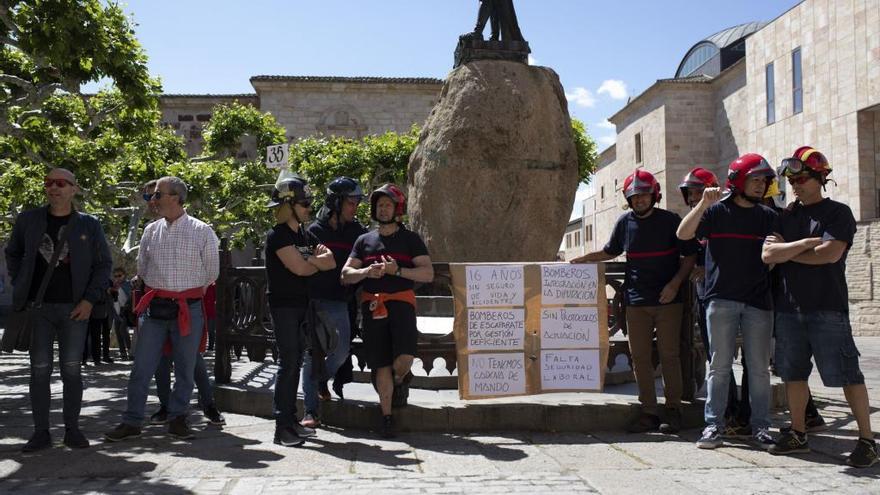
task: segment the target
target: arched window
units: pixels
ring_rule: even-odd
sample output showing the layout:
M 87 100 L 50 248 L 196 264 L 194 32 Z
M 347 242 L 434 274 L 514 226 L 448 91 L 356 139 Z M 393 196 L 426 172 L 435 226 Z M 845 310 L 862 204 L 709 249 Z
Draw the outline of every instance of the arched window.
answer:
M 708 62 L 714 58 L 720 56 L 720 51 L 714 43 L 709 42 L 705 42 L 693 48 L 682 64 L 676 76 L 677 78 L 693 75 Z

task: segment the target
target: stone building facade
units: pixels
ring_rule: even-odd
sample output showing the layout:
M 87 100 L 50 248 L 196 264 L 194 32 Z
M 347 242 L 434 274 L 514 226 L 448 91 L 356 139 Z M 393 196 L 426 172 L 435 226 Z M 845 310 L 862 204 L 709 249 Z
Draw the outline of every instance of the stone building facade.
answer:
M 164 95 L 160 98 L 163 122 L 173 128 L 185 141 L 187 152 L 192 156 L 200 154 L 203 146 L 202 129 L 209 120 L 215 105 L 237 101 L 271 113 L 286 130 L 289 142 L 299 138 L 321 135 L 356 138 L 388 132 L 408 132 L 414 124 L 422 124 L 439 98 L 443 80 L 429 78 L 333 77 L 288 76 L 260 75 L 249 80 L 256 91 L 252 94 L 214 95 Z M 242 157 L 255 158 L 258 151 L 253 143 L 244 142 L 240 153 Z
M 598 246 L 607 238 L 625 203 L 620 190 L 624 178 L 639 166 L 653 173 L 660 183 L 663 197 L 659 205 L 683 215 L 688 211 L 677 186 L 686 172 L 696 166 L 708 167 L 724 180 L 729 162 L 746 152 L 757 152 L 776 165 L 801 145 L 810 144 L 825 153 L 834 168 L 827 195 L 850 206 L 859 224 L 856 242 L 848 257 L 852 319 L 856 333 L 880 335 L 880 274 L 874 278 L 873 265 L 880 260 L 880 60 L 880 0 L 805 0 L 769 23 L 754 23 L 734 27 L 700 41 L 686 54 L 674 78 L 659 80 L 608 119 L 616 126 L 617 143 L 600 154 L 600 167 L 594 177 L 596 214 L 582 223 L 593 222 Z

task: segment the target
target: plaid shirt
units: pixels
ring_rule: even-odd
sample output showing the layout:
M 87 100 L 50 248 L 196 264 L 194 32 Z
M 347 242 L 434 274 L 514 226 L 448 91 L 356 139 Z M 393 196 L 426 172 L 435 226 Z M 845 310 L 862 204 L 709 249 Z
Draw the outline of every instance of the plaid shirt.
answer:
M 174 291 L 182 291 L 197 287 L 206 287 L 217 279 L 219 272 L 219 242 L 212 228 L 203 222 L 184 213 L 180 218 L 169 224 L 166 219 L 159 219 L 147 225 L 141 239 L 138 257 L 138 273 L 146 285 L 153 288 Z

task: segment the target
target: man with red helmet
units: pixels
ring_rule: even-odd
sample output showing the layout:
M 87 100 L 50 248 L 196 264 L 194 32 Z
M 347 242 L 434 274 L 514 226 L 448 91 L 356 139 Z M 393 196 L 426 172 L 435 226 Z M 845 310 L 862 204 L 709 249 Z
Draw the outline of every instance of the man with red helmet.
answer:
M 394 184 L 385 184 L 370 195 L 371 218 L 378 223 L 378 228 L 359 236 L 342 271 L 342 284 L 353 284 L 363 281 L 362 307 L 363 321 L 363 338 L 367 353 L 367 360 L 375 378 L 375 386 L 379 394 L 382 419 L 380 430 L 384 437 L 394 437 L 392 405 L 406 405 L 409 382 L 412 378 L 411 367 L 416 352 L 417 336 L 414 282 L 428 283 L 433 280 L 434 272 L 426 246 L 418 234 L 406 228 L 402 222 L 406 211 L 406 199 L 402 191 Z
M 751 413 L 751 436 L 765 449 L 774 443 L 768 431 L 770 426 L 769 413 L 770 386 L 769 363 L 772 322 L 769 269 L 761 260 L 761 250 L 765 237 L 772 233 L 778 218 L 778 213 L 760 203 L 775 174 L 764 158 L 751 152 L 733 161 L 729 167 L 727 185 L 728 193 L 723 196 L 720 188 L 706 188 L 700 201 L 685 217 L 678 229 L 678 238 L 688 240 L 698 237 L 707 240 L 705 251 L 705 292 L 707 328 L 710 345 L 710 367 L 707 384 L 708 396 L 705 408 L 706 427 L 696 446 L 711 449 L 722 445 L 732 365 L 736 348 L 737 334 L 742 333 L 743 351 L 747 364 Z
M 611 260 L 626 251 L 625 295 L 628 336 L 642 411 L 626 428 L 631 432 L 661 431 L 665 433 L 675 433 L 681 428 L 680 405 L 682 393 L 682 381 L 679 353 L 682 306 L 679 288 L 695 264 L 696 242 L 683 243 L 674 235 L 681 220 L 678 215 L 655 206 L 661 199 L 660 186 L 652 174 L 640 168 L 624 180 L 623 192 L 631 210 L 619 217 L 609 241 L 603 249 L 572 260 L 573 264 Z M 662 422 L 658 412 L 652 356 L 652 342 L 655 329 L 659 354 L 663 373 L 666 410 Z
M 747 364 L 744 359 L 740 359 L 743 366 L 742 392 L 740 396 L 732 371 L 731 374 L 727 409 L 725 413 L 727 424 L 724 435 L 736 437 L 743 432 L 747 432 L 746 437 L 750 436 L 750 421 L 751 411 L 748 396 Z M 703 343 L 707 356 L 711 356 L 706 320 L 705 281 L 705 251 L 706 239 L 700 239 L 700 246 L 696 264 L 690 278 L 694 284 L 697 313 L 697 318 Z M 702 167 L 697 167 L 690 171 L 679 186 L 685 203 L 691 208 L 695 208 L 701 199 L 705 189 L 711 187 L 719 187 L 719 183 L 714 173 Z
M 846 255 L 853 242 L 857 224 L 848 205 L 821 196 L 832 168 L 825 156 L 813 148 L 806 146 L 796 149 L 793 156 L 782 161 L 779 173 L 788 179 L 796 199 L 781 215 L 778 231 L 768 238 L 763 250 L 763 258 L 766 263 L 776 263 L 782 281 L 775 294 L 776 308 L 776 358 L 777 372 L 785 383 L 791 417 L 791 427 L 783 432 L 770 452 L 774 454 L 809 453 L 804 410 L 809 397 L 807 380 L 812 370 L 811 356 L 815 361 L 824 385 L 830 387 L 842 387 L 859 428 L 859 439 L 847 462 L 854 467 L 868 467 L 878 462 L 878 451 L 870 421 L 869 400 L 864 378 L 859 368 L 858 351 L 853 340 L 848 311 L 848 294 L 845 272 Z

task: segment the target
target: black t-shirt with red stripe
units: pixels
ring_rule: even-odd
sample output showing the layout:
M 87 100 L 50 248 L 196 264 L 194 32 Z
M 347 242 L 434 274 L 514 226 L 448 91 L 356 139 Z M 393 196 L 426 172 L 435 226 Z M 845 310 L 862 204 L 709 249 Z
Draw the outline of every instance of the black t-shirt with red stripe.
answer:
M 659 297 L 664 286 L 675 276 L 680 266 L 680 256 L 688 256 L 696 253 L 697 245 L 695 241 L 680 241 L 676 236 L 676 231 L 681 221 L 680 217 L 675 213 L 655 207 L 650 215 L 644 218 L 638 218 L 632 210 L 621 216 L 616 223 L 610 239 L 604 248 L 605 253 L 616 256 L 626 251 L 625 295 L 627 304 L 634 306 L 655 306 L 660 304 Z M 681 302 L 681 298 L 677 296 L 673 303 Z
M 360 260 L 363 267 L 382 261 L 381 256 L 389 256 L 395 259 L 401 268 L 414 268 L 413 259 L 419 256 L 428 255 L 428 251 L 421 237 L 416 233 L 407 229 L 401 225 L 395 233 L 389 236 L 381 236 L 377 229 L 362 235 L 355 241 L 350 257 Z M 414 289 L 414 282 L 404 278 L 388 274 L 379 279 L 367 278 L 363 280 L 363 290 L 372 293 L 391 293 Z
M 773 270 L 780 273 L 781 280 L 775 291 L 776 310 L 786 312 L 794 312 L 835 311 L 848 314 L 848 290 L 845 276 L 847 251 L 852 246 L 857 226 L 851 210 L 848 205 L 826 198 L 819 202 L 808 206 L 796 204 L 783 211 L 780 218 L 780 234 L 787 243 L 810 237 L 821 237 L 823 241 L 835 240 L 845 242 L 848 248 L 837 262 L 819 265 L 809 265 L 790 261 L 779 265 Z
M 778 213 L 766 206 L 758 204 L 752 207 L 742 207 L 735 204 L 733 197 L 710 206 L 704 213 L 696 233 L 697 237 L 708 240 L 705 251 L 705 302 L 715 298 L 741 302 L 760 309 L 768 310 L 772 308 L 768 265 L 761 260 L 761 253 L 765 237 L 778 229 Z
M 306 230 L 322 244 L 332 251 L 336 264 L 336 269 L 318 272 L 309 278 L 309 297 L 313 299 L 324 299 L 340 301 L 345 301 L 351 296 L 352 286 L 341 286 L 340 277 L 342 268 L 346 262 L 358 237 L 367 231 L 358 221 L 346 223 L 339 229 L 335 229 L 326 221 L 319 220 L 312 223 Z

